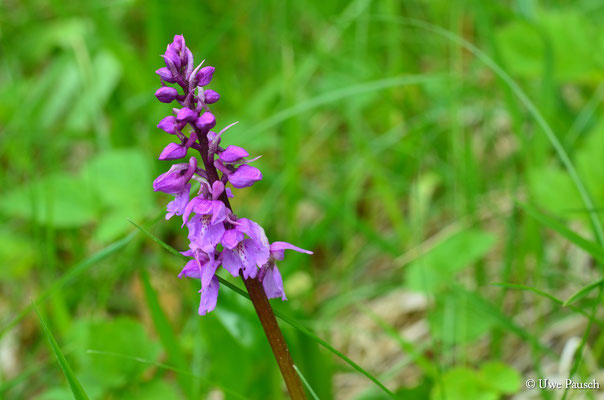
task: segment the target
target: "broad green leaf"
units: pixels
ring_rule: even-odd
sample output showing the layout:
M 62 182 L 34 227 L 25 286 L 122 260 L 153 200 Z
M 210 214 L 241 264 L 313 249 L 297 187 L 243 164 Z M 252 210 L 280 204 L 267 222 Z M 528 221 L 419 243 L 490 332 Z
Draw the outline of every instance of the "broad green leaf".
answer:
M 430 398 L 433 400 L 439 400 L 443 399 L 452 400 L 496 400 L 500 397 L 497 392 L 484 385 L 477 372 L 471 369 L 463 367 L 456 367 L 446 372 L 432 390 Z
M 79 177 L 63 173 L 57 173 L 20 187 L 0 197 L 0 207 L 3 213 L 14 218 L 23 218 L 43 224 L 50 224 L 58 228 L 69 228 L 78 227 L 95 221 L 99 211 L 99 207 L 91 188 L 86 181 Z
M 159 345 L 150 339 L 141 324 L 134 320 L 122 316 L 113 320 L 79 320 L 72 331 L 73 341 L 76 347 L 83 350 L 90 349 L 108 351 L 153 360 L 159 355 Z M 78 363 L 82 371 L 82 380 L 95 387 L 100 387 L 106 389 L 116 389 L 124 386 L 137 378 L 144 371 L 145 366 L 133 361 L 104 357 L 96 357 L 82 351 L 78 353 Z
M 71 389 L 73 396 L 76 400 L 87 400 L 88 396 L 82 387 L 78 379 L 73 372 L 71 367 L 51 332 L 45 322 L 35 304 L 33 302 L 33 306 L 39 319 L 45 334 L 50 344 L 52 350 L 55 355 Z
M 495 242 L 494 236 L 487 232 L 476 230 L 470 230 L 461 232 L 449 238 L 435 247 L 408 266 L 405 272 L 407 285 L 413 290 L 425 292 L 435 292 L 447 286 L 458 272 L 467 267 L 484 256 Z
M 508 395 L 516 393 L 521 387 L 521 376 L 517 370 L 501 362 L 495 361 L 490 361 L 483 364 L 480 369 L 480 375 L 486 385 L 499 393 L 508 394 Z
M 114 239 L 118 235 L 128 230 L 127 217 L 138 219 L 146 216 L 153 210 L 151 178 L 149 162 L 139 149 L 120 149 L 102 153 L 91 160 L 82 173 L 91 183 L 103 204 L 109 211 L 108 218 L 100 223 L 97 238 L 102 241 Z
M 431 334 L 438 339 L 448 344 L 465 343 L 471 342 L 484 334 L 494 325 L 495 321 L 479 307 L 478 308 L 465 291 L 457 291 L 455 292 L 446 292 L 439 294 L 437 301 L 436 307 L 428 316 Z

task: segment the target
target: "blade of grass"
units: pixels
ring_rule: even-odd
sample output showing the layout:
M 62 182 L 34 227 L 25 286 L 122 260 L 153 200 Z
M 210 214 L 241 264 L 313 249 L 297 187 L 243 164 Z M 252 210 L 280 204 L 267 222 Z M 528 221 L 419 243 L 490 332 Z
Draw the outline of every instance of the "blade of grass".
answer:
M 60 278 L 56 280 L 39 295 L 35 298 L 35 302 L 41 302 L 55 291 L 76 278 L 85 272 L 97 263 L 120 250 L 130 243 L 137 234 L 137 231 L 134 231 L 125 237 L 111 244 L 75 266 Z M 16 316 L 7 324 L 0 329 L 0 338 L 14 327 L 32 310 L 33 306 L 29 304 Z
M 501 282 L 493 283 L 493 285 L 517 290 L 528 291 L 550 300 L 554 303 L 561 306 L 569 308 L 571 310 L 584 316 L 589 320 L 596 323 L 601 326 L 604 326 L 604 322 L 601 322 L 594 318 L 582 309 L 568 304 L 552 295 L 539 289 L 529 286 L 525 285 L 508 283 Z M 599 281 L 597 283 L 601 285 L 602 281 Z M 600 286 L 596 285 L 595 287 Z
M 216 382 L 202 376 L 195 374 L 183 369 L 166 364 L 134 356 L 112 352 L 101 351 L 99 350 L 88 349 L 86 353 L 98 355 L 111 356 L 146 364 L 155 366 L 162 369 L 172 371 L 178 374 L 193 377 L 203 382 L 210 387 L 217 387 L 221 389 L 226 393 L 230 394 L 240 399 L 248 399 L 247 397 L 216 383 Z
M 404 75 L 366 82 L 361 84 L 346 87 L 325 93 L 280 111 L 270 117 L 262 122 L 252 127 L 245 132 L 245 135 L 255 135 L 273 127 L 292 117 L 321 106 L 345 98 L 369 92 L 416 84 L 428 83 L 444 78 L 440 76 L 410 75 Z
M 88 397 L 71 368 L 59 346 L 47 325 L 41 315 L 35 303 L 32 300 L 32 306 L 36 313 L 40 321 L 41 325 L 60 366 L 67 380 L 75 399 L 78 400 L 88 400 Z
M 311 395 L 313 399 L 318 400 L 320 399 L 318 397 L 310 385 L 301 372 L 295 364 L 294 367 L 294 368 L 300 377 L 303 383 Z
M 586 286 L 579 290 L 564 302 L 562 305 L 566 307 L 569 307 L 571 303 L 572 303 L 588 294 L 590 292 L 594 289 L 600 287 L 604 284 L 604 279 L 600 280 Z
M 588 253 L 601 264 L 604 265 L 604 249 L 600 245 L 582 237 L 566 227 L 564 224 L 538 210 L 530 205 L 517 202 L 518 205 L 528 214 L 542 224 L 557 232 L 564 237 Z
M 503 70 L 493 59 L 473 44 L 461 37 L 441 27 L 429 23 L 425 21 L 409 18 L 394 16 L 375 16 L 373 19 L 383 22 L 396 23 L 415 27 L 430 32 L 461 45 L 489 68 L 503 81 L 507 84 L 516 96 L 534 118 L 545 134 L 568 173 L 576 188 L 587 210 L 594 210 L 594 204 L 592 198 L 560 141 L 539 110 L 527 95 L 508 73 Z M 595 212 L 589 211 L 590 220 L 596 239 L 599 244 L 604 245 L 604 232 L 600 220 Z
M 336 349 L 327 342 L 314 334 L 307 328 L 288 316 L 282 313 L 278 309 L 274 309 L 274 314 L 283 321 L 296 329 L 337 356 L 344 361 L 351 367 L 358 372 L 364 375 L 382 389 L 382 390 L 392 398 L 396 400 L 396 396 L 375 377 L 345 355 Z M 171 253 L 185 260 L 188 258 L 154 235 L 151 232 L 132 221 L 129 221 L 136 227 L 147 236 Z M 219 277 L 219 282 L 249 300 L 249 295 L 244 291 L 238 287 L 222 278 Z
M 170 324 L 160 304 L 156 293 L 150 283 L 147 271 L 141 267 L 140 274 L 144 289 L 144 293 L 148 308 L 156 331 L 170 361 L 179 368 L 186 369 L 186 360 Z M 191 383 L 184 376 L 180 375 L 178 381 L 184 393 L 190 395 L 192 390 Z

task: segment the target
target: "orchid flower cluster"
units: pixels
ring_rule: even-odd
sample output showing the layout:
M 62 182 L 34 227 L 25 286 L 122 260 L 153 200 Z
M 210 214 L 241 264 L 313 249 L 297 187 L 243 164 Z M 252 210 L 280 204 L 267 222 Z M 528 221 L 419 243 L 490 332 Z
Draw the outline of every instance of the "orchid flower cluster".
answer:
M 269 243 L 264 230 L 258 223 L 246 218 L 240 218 L 232 212 L 228 198 L 234 197 L 231 189 L 225 186 L 229 183 L 236 189 L 249 187 L 263 178 L 260 170 L 249 164 L 256 159 L 248 159 L 249 153 L 243 148 L 232 144 L 223 149 L 220 144 L 222 136 L 234 123 L 217 132 L 212 130 L 216 125 L 216 120 L 208 106 L 220 100 L 220 94 L 206 87 L 210 84 L 215 69 L 202 63 L 195 67 L 192 52 L 186 47 L 183 35 L 176 35 L 163 56 L 166 65 L 155 72 L 161 77 L 162 86 L 154 93 L 159 101 L 165 103 L 177 102 L 181 107 L 173 109 L 173 114 L 162 119 L 157 127 L 175 137 L 175 141 L 166 146 L 159 156 L 159 160 L 176 160 L 186 158 L 189 148 L 200 152 L 202 164 L 193 156 L 184 162 L 172 165 L 170 169 L 155 179 L 153 183 L 154 190 L 173 195 L 175 199 L 167 205 L 166 219 L 176 216 L 182 216 L 184 225 L 188 228 L 189 249 L 181 254 L 191 258 L 178 276 L 201 279 L 201 298 L 198 313 L 204 315 L 216 307 L 219 288 L 217 269 L 221 266 L 234 277 L 241 276 L 245 279 L 257 279 L 261 281 L 267 297 L 286 299 L 281 275 L 275 261 L 284 259 L 284 250 L 289 249 L 309 254 L 313 253 L 285 242 Z M 167 84 L 176 84 L 182 89 L 182 93 L 176 88 Z

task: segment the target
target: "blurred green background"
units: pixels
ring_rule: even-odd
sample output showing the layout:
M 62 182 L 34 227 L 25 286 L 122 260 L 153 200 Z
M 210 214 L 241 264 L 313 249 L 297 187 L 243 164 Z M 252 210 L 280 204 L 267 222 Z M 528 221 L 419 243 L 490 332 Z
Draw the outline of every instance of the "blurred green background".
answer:
M 566 377 L 573 372 L 578 381 L 602 377 L 604 338 L 601 328 L 601 284 L 589 286 L 565 306 L 560 303 L 601 278 L 602 247 L 597 234 L 604 202 L 604 30 L 604 7 L 601 1 L 282 1 L 8 1 L 0 6 L 0 399 L 65 399 L 73 397 L 35 314 L 28 308 L 33 298 L 87 394 L 94 399 L 286 398 L 278 369 L 249 302 L 222 286 L 217 309 L 206 317 L 197 316 L 198 283 L 176 279 L 183 262 L 132 226 L 130 219 L 179 250 L 187 248 L 186 237 L 177 220 L 160 219 L 169 197 L 152 192 L 151 180 L 169 167 L 156 157 L 171 138 L 155 126 L 171 109 L 154 98 L 162 52 L 175 34 L 183 34 L 196 59 L 217 67 L 211 87 L 223 96 L 213 108 L 219 128 L 240 120 L 222 139 L 264 156 L 257 163 L 265 178 L 249 190 L 235 191 L 234 211 L 262 223 L 270 240 L 285 240 L 316 252 L 312 257 L 291 253 L 280 264 L 289 301 L 272 303 L 360 364 L 401 398 L 494 399 L 523 391 L 527 377 Z M 375 385 L 296 329 L 283 325 L 295 362 L 320 399 L 386 399 Z M 584 184 L 593 203 L 582 201 L 574 183 Z M 576 169 L 575 182 L 562 161 L 565 154 Z M 568 393 L 571 398 L 594 398 L 594 391 Z M 532 397 L 553 398 L 545 390 Z

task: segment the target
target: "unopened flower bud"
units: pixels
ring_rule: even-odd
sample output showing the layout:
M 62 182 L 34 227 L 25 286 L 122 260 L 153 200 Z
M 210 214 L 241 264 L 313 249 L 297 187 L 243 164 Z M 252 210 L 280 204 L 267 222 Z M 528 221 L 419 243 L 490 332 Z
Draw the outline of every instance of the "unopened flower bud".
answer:
M 172 160 L 179 159 L 185 157 L 187 152 L 187 148 L 185 145 L 174 143 L 169 143 L 164 149 L 159 156 L 159 160 Z
M 155 95 L 158 99 L 160 101 L 164 103 L 169 103 L 173 101 L 177 98 L 178 94 L 178 92 L 175 88 L 169 87 L 165 86 L 167 87 L 162 87 L 158 89 L 155 93 Z
M 208 104 L 212 104 L 217 102 L 220 98 L 220 94 L 210 89 L 208 89 L 204 91 L 205 103 Z
M 203 132 L 207 132 L 211 129 L 216 125 L 216 120 L 213 114 L 209 112 L 204 112 L 200 117 L 196 119 L 195 124 L 195 126 Z
M 155 71 L 160 77 L 163 81 L 170 83 L 175 83 L 176 79 L 171 72 L 167 67 L 162 67 Z
M 211 66 L 207 66 L 202 68 L 201 68 L 197 74 L 197 85 L 200 86 L 205 86 L 209 84 L 211 82 L 212 78 L 215 68 Z

